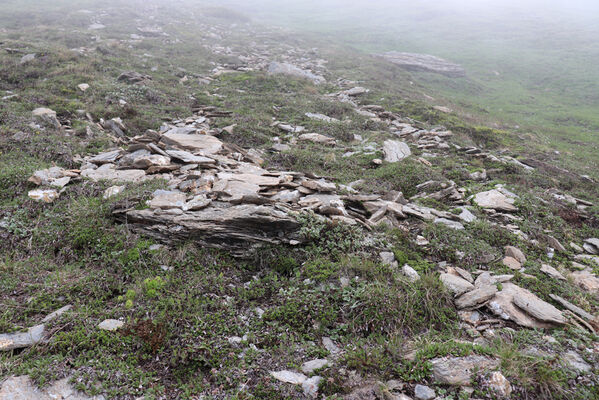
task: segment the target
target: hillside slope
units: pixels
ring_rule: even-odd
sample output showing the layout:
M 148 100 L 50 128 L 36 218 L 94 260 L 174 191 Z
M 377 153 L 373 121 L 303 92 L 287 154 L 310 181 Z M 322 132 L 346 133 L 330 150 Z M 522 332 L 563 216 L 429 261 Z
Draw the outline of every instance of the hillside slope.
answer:
M 25 398 L 164 399 L 431 399 L 436 398 L 597 399 L 599 352 L 599 214 L 597 181 L 576 168 L 565 169 L 536 147 L 520 150 L 518 133 L 474 125 L 472 121 L 424 102 L 418 76 L 378 57 L 279 28 L 257 24 L 235 10 L 176 2 L 167 7 L 153 2 L 61 2 L 42 6 L 26 0 L 0 10 L 0 252 L 0 399 Z

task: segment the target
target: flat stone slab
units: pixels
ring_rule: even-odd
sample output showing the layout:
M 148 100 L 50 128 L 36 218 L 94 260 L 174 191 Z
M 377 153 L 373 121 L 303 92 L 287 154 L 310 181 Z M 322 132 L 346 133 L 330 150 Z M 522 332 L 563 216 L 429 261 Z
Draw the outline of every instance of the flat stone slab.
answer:
M 269 374 L 276 379 L 282 382 L 291 384 L 300 385 L 306 381 L 307 377 L 303 374 L 291 371 L 284 370 L 282 371 L 273 371 Z
M 182 149 L 201 153 L 205 155 L 210 155 L 215 154 L 222 150 L 223 144 L 219 139 L 213 136 L 200 134 L 182 134 L 175 131 L 169 131 L 164 134 L 161 139 L 162 143 L 173 145 Z
M 115 331 L 124 326 L 124 322 L 119 320 L 111 319 L 107 319 L 103 321 L 98 325 L 99 330 L 100 329 L 110 331 Z
M 471 382 L 471 377 L 475 370 L 485 371 L 496 368 L 499 364 L 498 360 L 491 359 L 483 356 L 473 355 L 465 357 L 447 357 L 435 359 L 431 361 L 433 368 L 433 375 L 436 382 L 440 384 L 463 386 L 469 386 Z
M 90 397 L 83 394 L 74 389 L 68 382 L 68 378 L 62 379 L 53 383 L 49 386 L 43 389 L 38 389 L 28 376 L 20 376 L 16 377 L 12 376 L 4 381 L 0 389 L 0 400 L 55 400 L 59 399 L 66 400 L 102 400 L 106 399 L 102 395 Z
M 0 351 L 9 351 L 15 349 L 30 347 L 42 341 L 44 334 L 45 326 L 42 324 L 31 327 L 25 332 L 20 332 L 8 334 L 0 334 Z
M 498 211 L 504 211 L 511 212 L 519 210 L 513 205 L 514 199 L 507 196 L 498 190 L 494 189 L 489 191 L 477 193 L 474 197 L 474 203 L 483 208 L 490 209 L 494 209 Z
M 409 147 L 405 142 L 393 140 L 386 140 L 383 145 L 383 150 L 385 161 L 392 163 L 398 162 L 406 158 L 411 155 L 411 151 Z

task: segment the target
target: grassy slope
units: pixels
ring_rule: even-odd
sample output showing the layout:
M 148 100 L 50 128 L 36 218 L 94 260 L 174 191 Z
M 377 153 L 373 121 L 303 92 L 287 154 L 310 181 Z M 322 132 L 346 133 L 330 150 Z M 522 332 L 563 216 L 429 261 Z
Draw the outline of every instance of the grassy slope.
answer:
M 436 261 L 448 260 L 470 271 L 479 267 L 477 259 L 486 253 L 497 257 L 506 243 L 518 245 L 529 254 L 528 272 L 538 279 L 517 275 L 516 283 L 531 288 L 545 300 L 554 292 L 595 313 L 599 308 L 597 299 L 569 284 L 556 285 L 539 271 L 540 263 L 548 260 L 542 251 L 483 221 L 460 233 L 413 220 L 409 226 L 432 241 L 429 250 L 418 248 L 402 231 L 381 229 L 375 233 L 375 246 L 360 245 L 361 232 L 339 226 L 324 226 L 307 218 L 304 231 L 315 243 L 303 249 L 272 248 L 248 261 L 232 260 L 227 254 L 199 249 L 191 243 L 150 251 L 151 242 L 112 222 L 110 205 L 119 198 L 147 197 L 162 182 L 129 186 L 127 192 L 107 203 L 101 199 L 105 184 L 73 183 L 55 204 L 43 205 L 27 199 L 27 177 L 35 170 L 53 164 L 74 168 L 73 154 L 98 151 L 111 145 L 99 131 L 93 138 L 66 137 L 58 131 L 33 131 L 28 126 L 32 109 L 43 105 L 54 109 L 77 130 L 85 132 L 85 123 L 76 110 L 89 109 L 94 118 L 120 116 L 132 135 L 160 125 L 162 119 L 189 116 L 192 94 L 202 103 L 234 111 L 232 118 L 216 122 L 220 126 L 237 123 L 236 134 L 223 138 L 245 146 L 267 147 L 279 132 L 270 125 L 272 118 L 284 119 L 336 137 L 345 147 L 354 132 L 381 142 L 383 128 L 353 115 L 351 126 L 333 127 L 305 120 L 304 111 L 323 112 L 339 118 L 352 115 L 347 107 L 324 101 L 321 95 L 329 90 L 303 81 L 269 77 L 262 73 L 225 75 L 209 86 L 199 86 L 193 78 L 185 85 L 178 84 L 177 67 L 184 67 L 188 74 L 208 75 L 214 59 L 197 41 L 205 32 L 175 9 L 164 8 L 159 21 L 180 43 L 149 39 L 134 47 L 105 40 L 87 57 L 74 56 L 68 48 L 92 45 L 87 18 L 72 10 L 66 1 L 36 12 L 26 11 L 31 1 L 0 12 L 0 18 L 23 17 L 0 40 L 45 55 L 26 67 L 16 67 L 20 56 L 0 53 L 0 89 L 16 91 L 21 97 L 3 104 L 0 132 L 0 219 L 3 223 L 0 268 L 0 332 L 16 331 L 37 323 L 49 312 L 70 303 L 75 309 L 48 326 L 51 342 L 21 352 L 0 354 L 0 376 L 28 373 L 41 385 L 72 372 L 79 387 L 89 393 L 106 392 L 109 398 L 159 397 L 190 398 L 202 394 L 216 398 L 297 399 L 300 389 L 274 382 L 267 375 L 269 370 L 291 368 L 313 358 L 331 357 L 321 343 L 322 336 L 330 336 L 347 351 L 339 363 L 319 373 L 326 378 L 320 392 L 335 398 L 347 390 L 343 369 L 355 370 L 370 380 L 398 379 L 408 383 L 430 383 L 430 359 L 442 355 L 493 354 L 502 359 L 502 371 L 518 388 L 520 397 L 537 398 L 565 395 L 581 399 L 596 395 L 590 385 L 569 391 L 570 372 L 555 369 L 555 359 L 532 359 L 521 352 L 531 345 L 555 352 L 590 343 L 591 338 L 575 330 L 550 332 L 559 342 L 549 345 L 540 331 L 497 332 L 497 339 L 474 345 L 457 342 L 474 338 L 457 328 L 458 320 L 454 307 L 434 272 Z M 551 201 L 542 205 L 537 192 L 557 185 L 589 198 L 597 196 L 595 187 L 579 185 L 543 173 L 523 174 L 517 169 L 456 156 L 436 159 L 431 169 L 412 161 L 372 169 L 371 156 L 343 159 L 343 148 L 324 151 L 316 146 L 298 145 L 286 155 L 268 157 L 269 165 L 329 175 L 341 183 L 363 177 L 370 191 L 400 190 L 413 195 L 415 184 L 444 176 L 474 192 L 500 181 L 510 183 L 522 196 L 522 229 L 533 237 L 549 229 L 564 242 L 599 235 L 596 218 L 575 227 L 561 217 L 567 210 Z M 428 120 L 455 124 L 466 141 L 480 130 L 404 98 L 415 90 L 387 84 L 389 79 L 407 80 L 410 75 L 331 43 L 323 48 L 334 72 L 365 81 L 374 90 L 364 102 L 381 103 L 398 112 Z M 126 39 L 132 31 L 127 20 L 147 16 L 133 6 L 109 10 L 109 29 L 100 34 L 106 39 Z M 424 276 L 419 283 L 408 283 L 398 270 L 380 264 L 378 250 L 392 248 L 402 262 L 408 262 Z M 131 69 L 154 76 L 145 89 L 116 82 L 119 72 Z M 95 326 L 105 318 L 124 318 L 128 327 L 122 334 L 99 331 Z M 494 168 L 496 181 L 483 185 L 469 180 L 468 171 Z M 247 334 L 247 343 L 237 346 L 227 338 Z M 83 81 L 93 85 L 84 95 L 74 88 Z M 438 387 L 438 392 L 457 396 L 457 389 Z M 31 136 L 17 141 L 10 138 L 20 130 Z M 497 262 L 487 267 L 497 272 L 509 272 Z M 229 40 L 240 44 L 250 39 L 242 34 Z M 116 107 L 119 98 L 125 98 L 131 107 Z M 477 393 L 483 396 L 487 389 L 476 382 Z M 350 285 L 342 288 L 339 278 L 350 278 Z M 266 311 L 262 319 L 256 317 L 256 306 Z M 437 202 L 432 206 L 449 210 L 452 206 Z M 411 349 L 416 352 L 413 361 L 404 357 Z M 224 98 L 209 96 L 205 92 L 222 94 Z M 211 25 L 224 21 L 207 19 Z M 458 260 L 456 250 L 466 253 Z

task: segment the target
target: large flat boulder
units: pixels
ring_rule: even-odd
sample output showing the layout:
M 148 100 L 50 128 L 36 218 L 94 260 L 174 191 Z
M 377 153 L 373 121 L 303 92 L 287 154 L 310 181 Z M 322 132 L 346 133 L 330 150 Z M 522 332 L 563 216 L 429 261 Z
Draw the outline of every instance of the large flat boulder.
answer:
M 492 189 L 493 190 L 478 193 L 475 195 L 473 200 L 475 204 L 482 208 L 489 209 L 493 209 L 499 211 L 504 211 L 511 212 L 519 210 L 514 205 L 514 199 L 505 195 L 505 194 L 498 190 Z
M 398 65 L 404 69 L 411 71 L 426 72 L 431 72 L 441 74 L 450 77 L 464 77 L 466 74 L 464 68 L 459 65 L 432 55 L 413 53 L 391 51 L 383 54 L 381 56 L 394 64 Z
M 292 64 L 286 63 L 275 62 L 271 62 L 268 67 L 268 73 L 275 75 L 287 75 L 307 79 L 311 81 L 315 84 L 322 84 L 326 82 L 325 78 L 310 71 L 302 69 Z
M 470 386 L 472 374 L 476 371 L 484 371 L 496 368 L 499 364 L 498 360 L 491 359 L 483 356 L 473 355 L 465 357 L 447 357 L 435 359 L 431 361 L 433 368 L 433 375 L 436 382 L 440 384 L 463 386 Z
M 286 212 L 271 206 L 263 205 L 244 204 L 225 207 L 210 207 L 202 210 L 184 212 L 176 209 L 169 213 L 159 209 L 129 210 L 116 214 L 117 218 L 126 219 L 129 227 L 164 242 L 187 241 L 191 240 L 207 247 L 229 250 L 234 254 L 240 256 L 251 254 L 255 249 L 268 244 L 288 244 L 293 241 L 300 240 L 299 232 L 300 224 Z

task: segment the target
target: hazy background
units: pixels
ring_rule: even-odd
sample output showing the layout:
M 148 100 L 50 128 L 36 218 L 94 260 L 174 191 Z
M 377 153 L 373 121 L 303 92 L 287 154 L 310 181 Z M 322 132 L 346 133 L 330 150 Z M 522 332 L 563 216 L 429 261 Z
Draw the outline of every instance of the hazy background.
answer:
M 433 54 L 463 65 L 469 74 L 466 79 L 452 79 L 430 74 L 416 75 L 418 83 L 424 85 L 427 95 L 445 99 L 467 113 L 486 116 L 499 125 L 507 124 L 514 129 L 533 130 L 549 134 L 551 139 L 560 139 L 551 145 L 562 150 L 599 136 L 599 1 L 591 0 L 410 0 L 378 1 L 356 0 L 300 0 L 296 1 L 264 0 L 245 1 L 225 0 L 217 3 L 250 15 L 254 21 L 275 24 L 322 39 L 341 42 L 368 54 L 392 50 Z

